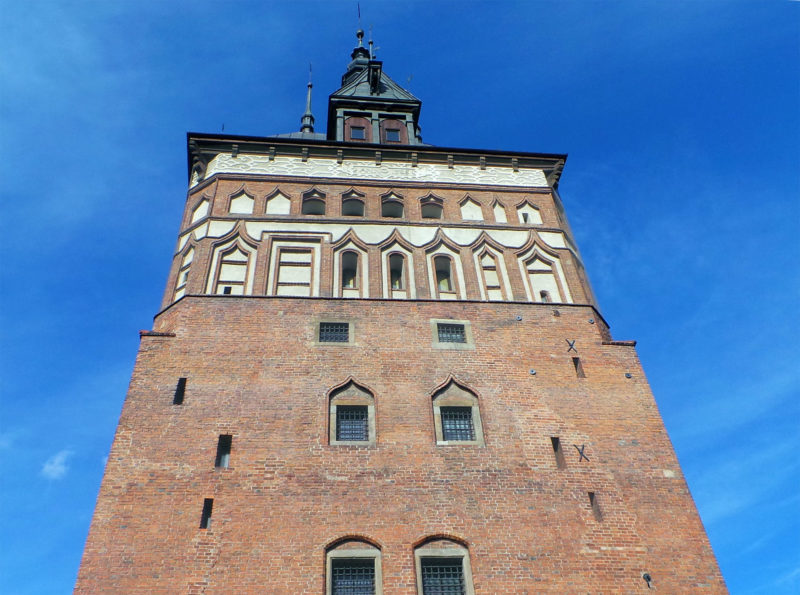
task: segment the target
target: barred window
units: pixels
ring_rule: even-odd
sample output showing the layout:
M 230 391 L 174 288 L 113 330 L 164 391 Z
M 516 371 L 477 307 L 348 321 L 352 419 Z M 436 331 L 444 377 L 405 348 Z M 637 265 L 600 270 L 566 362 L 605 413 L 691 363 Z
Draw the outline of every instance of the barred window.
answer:
M 466 595 L 462 558 L 421 558 L 422 588 L 423 595 L 448 595 L 452 594 L 461 595 Z
M 338 342 L 345 343 L 349 342 L 349 323 L 321 322 L 319 326 L 319 342 Z
M 466 343 L 465 325 L 461 324 L 457 324 L 437 323 L 438 341 L 441 343 Z
M 336 407 L 336 441 L 365 441 L 369 440 L 368 418 L 368 406 L 340 405 Z
M 475 435 L 472 416 L 472 407 L 440 407 L 443 437 L 444 441 L 471 441 L 475 440 Z
M 336 595 L 373 595 L 375 591 L 375 563 L 373 558 L 334 558 L 331 562 L 331 594 Z

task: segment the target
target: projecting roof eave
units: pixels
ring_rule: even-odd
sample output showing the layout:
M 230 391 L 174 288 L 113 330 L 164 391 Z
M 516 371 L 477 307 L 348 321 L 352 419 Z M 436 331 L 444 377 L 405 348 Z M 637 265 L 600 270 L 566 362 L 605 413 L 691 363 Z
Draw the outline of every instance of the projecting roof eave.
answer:
M 242 152 L 253 150 L 260 152 L 267 152 L 270 146 L 292 146 L 297 147 L 298 154 L 302 146 L 313 147 L 323 151 L 327 149 L 334 151 L 342 149 L 352 152 L 374 153 L 380 151 L 384 160 L 390 160 L 393 155 L 414 153 L 421 157 L 426 154 L 438 156 L 438 159 L 446 159 L 448 155 L 477 158 L 481 156 L 523 160 L 531 162 L 528 166 L 559 170 L 553 182 L 557 185 L 560 172 L 568 156 L 567 154 L 500 150 L 494 149 L 459 148 L 428 145 L 393 145 L 356 142 L 302 139 L 272 136 L 252 136 L 187 132 L 187 168 L 190 179 L 195 155 L 200 150 L 217 153 L 230 152 L 233 145 L 239 145 L 238 150 Z M 250 145 L 249 149 L 241 145 Z

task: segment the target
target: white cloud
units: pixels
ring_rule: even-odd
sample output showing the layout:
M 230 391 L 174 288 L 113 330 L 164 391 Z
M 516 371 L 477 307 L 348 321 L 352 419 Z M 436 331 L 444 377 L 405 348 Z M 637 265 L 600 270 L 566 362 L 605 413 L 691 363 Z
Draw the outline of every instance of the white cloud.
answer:
M 65 476 L 69 469 L 67 462 L 74 452 L 64 449 L 49 458 L 43 465 L 41 471 L 41 475 L 46 478 L 52 480 L 59 479 Z

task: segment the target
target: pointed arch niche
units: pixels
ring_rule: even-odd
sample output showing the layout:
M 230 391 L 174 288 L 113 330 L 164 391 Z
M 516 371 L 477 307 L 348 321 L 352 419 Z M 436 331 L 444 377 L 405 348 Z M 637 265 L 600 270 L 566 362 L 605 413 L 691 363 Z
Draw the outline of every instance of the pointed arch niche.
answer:
M 511 299 L 510 284 L 502 252 L 486 242 L 474 249 L 473 257 L 479 280 L 479 287 L 482 301 L 502 301 Z
M 334 297 L 355 298 L 364 298 L 369 297 L 369 277 L 368 254 L 367 250 L 350 239 L 334 249 L 333 293 Z
M 540 225 L 543 223 L 539 209 L 527 200 L 518 205 L 516 209 L 519 221 L 522 225 Z
M 255 267 L 256 248 L 238 237 L 217 246 L 212 251 L 211 265 L 206 292 L 210 294 L 233 295 L 250 295 L 252 291 Z
M 254 198 L 248 194 L 243 188 L 230 197 L 228 212 L 231 214 L 252 214 L 254 207 Z
M 532 302 L 544 303 L 553 302 L 572 303 L 573 301 L 567 285 L 559 258 L 545 251 L 537 245 L 535 245 L 518 257 L 520 271 L 523 277 L 528 300 Z
M 468 194 L 460 203 L 461 215 L 463 220 L 468 220 L 481 221 L 484 219 L 481 205 L 471 197 Z
M 203 197 L 192 210 L 192 216 L 191 214 L 190 224 L 192 225 L 196 223 L 207 216 L 209 211 L 210 201 L 207 197 Z
M 188 277 L 190 269 L 195 253 L 194 247 L 190 245 L 183 255 L 177 277 L 174 295 L 174 300 L 177 300 L 185 294 Z
M 289 197 L 284 194 L 279 190 L 276 190 L 266 198 L 266 202 L 265 213 L 268 215 L 290 215 L 291 201 Z
M 467 299 L 464 284 L 464 274 L 459 251 L 453 247 L 440 240 L 434 247 L 426 251 L 426 256 L 429 286 L 431 290 L 432 297 L 443 300 Z

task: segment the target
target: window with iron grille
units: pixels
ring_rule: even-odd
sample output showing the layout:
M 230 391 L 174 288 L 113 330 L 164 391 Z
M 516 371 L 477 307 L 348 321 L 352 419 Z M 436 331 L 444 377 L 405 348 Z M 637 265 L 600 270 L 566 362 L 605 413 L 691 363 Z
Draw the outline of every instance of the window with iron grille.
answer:
M 443 440 L 447 441 L 475 441 L 475 435 L 471 407 L 441 407 L 440 410 Z
M 321 322 L 319 328 L 319 342 L 340 342 L 345 343 L 349 342 L 349 323 Z
M 461 324 L 457 324 L 437 323 L 438 341 L 444 343 L 466 343 L 465 325 Z
M 331 560 L 331 594 L 336 595 L 375 595 L 375 564 L 373 558 L 340 558 Z
M 368 406 L 340 405 L 336 407 L 336 441 L 369 441 L 368 415 Z
M 462 558 L 422 558 L 421 562 L 422 584 L 423 595 L 466 595 Z

